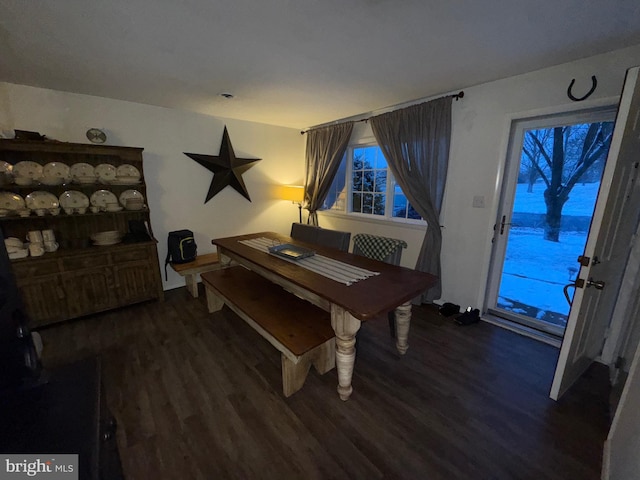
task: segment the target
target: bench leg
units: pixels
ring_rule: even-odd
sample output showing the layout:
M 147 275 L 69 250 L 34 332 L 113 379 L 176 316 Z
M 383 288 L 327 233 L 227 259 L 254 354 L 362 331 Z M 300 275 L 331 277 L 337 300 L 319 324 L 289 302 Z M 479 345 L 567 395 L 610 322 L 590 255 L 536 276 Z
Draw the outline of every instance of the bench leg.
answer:
M 306 379 L 309 370 L 312 362 L 308 356 L 301 357 L 298 363 L 294 363 L 293 361 L 283 354 L 281 354 L 282 381 L 283 389 L 283 393 L 286 398 L 290 396 L 302 388 Z
M 332 338 L 323 344 L 317 347 L 313 350 L 314 354 L 312 363 L 317 372 L 321 375 L 331 370 L 335 367 L 335 338 Z
M 224 305 L 224 301 L 220 298 L 214 290 L 207 286 L 205 287 L 207 303 L 208 312 L 211 313 L 221 310 Z
M 197 274 L 187 274 L 185 275 L 186 287 L 187 289 L 194 298 L 198 298 L 198 289 Z
M 286 398 L 302 388 L 308 375 L 311 365 L 322 375 L 335 367 L 335 339 L 331 339 L 299 357 L 298 363 L 294 363 L 291 359 L 284 354 L 281 354 L 283 393 Z
M 219 254 L 219 260 L 221 267 L 222 268 L 226 268 L 231 266 L 232 265 L 232 261 L 231 258 L 223 254 Z

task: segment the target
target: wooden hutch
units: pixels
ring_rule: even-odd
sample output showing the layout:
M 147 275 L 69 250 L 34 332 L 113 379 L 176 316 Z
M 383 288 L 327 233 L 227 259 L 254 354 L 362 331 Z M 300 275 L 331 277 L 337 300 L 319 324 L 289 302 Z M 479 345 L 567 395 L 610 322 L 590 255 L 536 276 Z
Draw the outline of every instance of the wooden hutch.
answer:
M 34 211 L 23 217 L 12 211 L 4 210 L 0 222 L 4 238 L 15 237 L 24 242 L 29 231 L 52 229 L 60 246 L 58 250 L 35 257 L 31 256 L 12 260 L 12 268 L 27 312 L 31 320 L 31 328 L 37 328 L 57 322 L 152 299 L 164 299 L 156 242 L 151 229 L 149 211 L 146 205 L 141 210 L 100 211 L 68 214 L 63 211 L 56 215 L 49 213 L 39 216 Z M 134 185 L 114 182 L 96 183 L 68 183 L 53 186 L 35 183 L 27 186 L 17 185 L 9 175 L 4 175 L 0 184 L 0 191 L 18 195 L 23 199 L 35 191 L 51 192 L 57 199 L 66 191 L 78 191 L 90 198 L 97 190 L 108 190 L 118 198 L 127 190 L 134 189 L 147 198 L 141 148 L 80 144 L 48 141 L 0 140 L 0 160 L 14 166 L 19 162 L 30 161 L 44 166 L 53 162 L 60 162 L 70 167 L 80 162 L 94 167 L 105 164 L 115 167 L 131 165 L 140 172 L 140 181 Z M 121 243 L 99 246 L 93 244 L 90 237 L 96 233 L 116 230 L 125 234 Z M 131 231 L 131 224 L 146 225 L 147 237 Z

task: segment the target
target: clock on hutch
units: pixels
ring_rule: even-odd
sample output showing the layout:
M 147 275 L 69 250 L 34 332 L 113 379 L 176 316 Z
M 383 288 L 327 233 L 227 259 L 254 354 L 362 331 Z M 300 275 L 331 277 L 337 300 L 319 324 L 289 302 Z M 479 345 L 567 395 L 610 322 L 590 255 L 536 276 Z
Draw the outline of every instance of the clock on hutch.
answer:
M 57 322 L 152 299 L 163 299 L 162 283 L 158 259 L 157 244 L 151 229 L 143 167 L 142 148 L 79 144 L 52 141 L 0 140 L 0 224 L 20 293 L 31 321 L 30 328 L 37 328 Z M 41 232 L 47 232 L 44 247 L 27 248 L 26 241 L 39 242 Z

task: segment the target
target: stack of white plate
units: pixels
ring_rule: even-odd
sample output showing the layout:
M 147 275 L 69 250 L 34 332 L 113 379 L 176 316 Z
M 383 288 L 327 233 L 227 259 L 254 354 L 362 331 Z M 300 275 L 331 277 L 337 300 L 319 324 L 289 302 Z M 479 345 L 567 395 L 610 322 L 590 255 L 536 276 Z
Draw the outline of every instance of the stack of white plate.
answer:
M 105 246 L 119 244 L 122 240 L 122 233 L 118 231 L 106 231 L 104 232 L 100 232 L 90 236 L 92 240 L 94 245 L 101 246 Z

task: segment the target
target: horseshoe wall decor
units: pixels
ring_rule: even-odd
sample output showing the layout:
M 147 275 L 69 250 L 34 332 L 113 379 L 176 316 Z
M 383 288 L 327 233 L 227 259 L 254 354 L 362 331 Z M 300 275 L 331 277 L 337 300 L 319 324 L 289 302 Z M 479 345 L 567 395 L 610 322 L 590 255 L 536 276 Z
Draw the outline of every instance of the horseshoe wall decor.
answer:
M 595 75 L 592 75 L 591 79 L 592 81 L 592 87 L 585 95 L 581 97 L 577 97 L 572 94 L 572 88 L 575 82 L 575 77 L 571 82 L 567 90 L 567 94 L 570 99 L 574 101 L 582 101 L 588 98 L 595 90 L 597 86 L 597 80 Z

